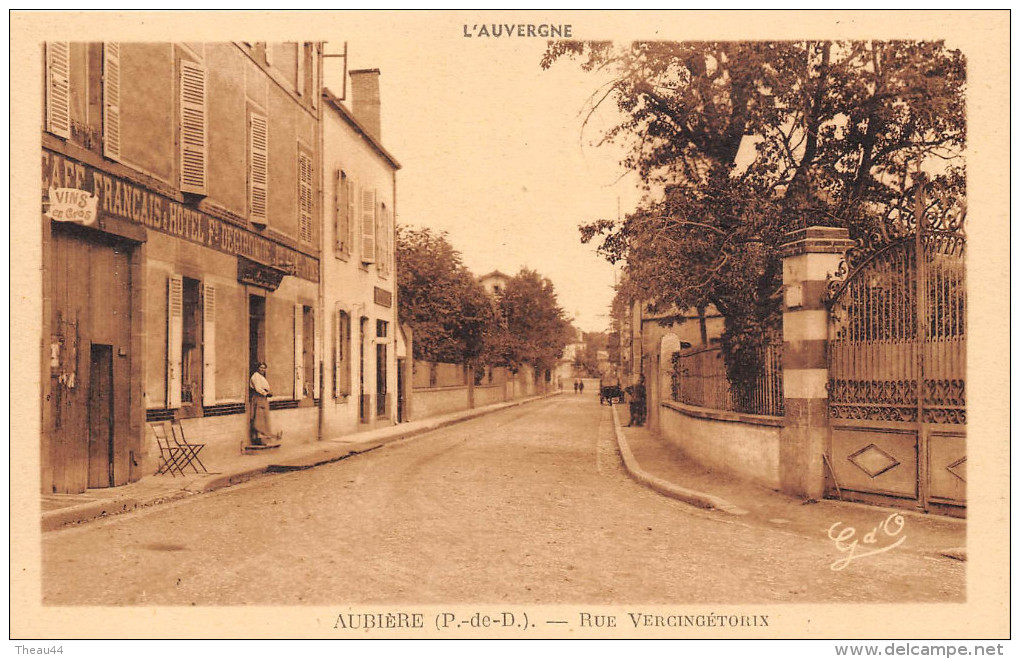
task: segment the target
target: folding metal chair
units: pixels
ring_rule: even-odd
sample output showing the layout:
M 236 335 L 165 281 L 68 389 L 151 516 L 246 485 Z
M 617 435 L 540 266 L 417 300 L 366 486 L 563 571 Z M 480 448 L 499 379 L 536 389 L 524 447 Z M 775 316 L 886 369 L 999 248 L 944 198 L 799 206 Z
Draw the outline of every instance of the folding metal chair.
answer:
M 151 424 L 151 428 L 160 451 L 160 463 L 156 475 L 168 473 L 175 478 L 178 472 L 183 476 L 183 471 L 181 461 L 183 457 L 182 451 L 173 438 L 172 440 L 172 432 L 168 433 L 167 428 L 167 424 L 165 423 Z
M 181 466 L 184 467 L 190 466 L 198 474 L 201 466 L 201 472 L 209 473 L 207 469 L 199 457 L 199 454 L 206 444 L 197 444 L 188 442 L 182 425 L 179 422 L 171 425 L 173 441 L 180 452 L 181 458 Z

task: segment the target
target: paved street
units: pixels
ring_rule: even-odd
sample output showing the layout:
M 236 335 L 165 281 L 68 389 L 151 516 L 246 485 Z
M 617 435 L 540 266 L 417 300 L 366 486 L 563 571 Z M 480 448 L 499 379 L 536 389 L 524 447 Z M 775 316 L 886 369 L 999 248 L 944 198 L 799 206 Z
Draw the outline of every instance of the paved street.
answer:
M 502 602 L 523 604 L 564 603 L 620 604 L 812 602 L 963 601 L 966 564 L 906 550 L 862 558 L 841 572 L 828 569 L 840 556 L 822 526 L 813 534 L 776 529 L 716 513 L 697 510 L 635 484 L 624 471 L 617 452 L 609 410 L 593 396 L 567 394 L 485 416 L 333 464 L 309 470 L 261 478 L 240 486 L 43 535 L 44 601 L 48 604 L 163 605 Z

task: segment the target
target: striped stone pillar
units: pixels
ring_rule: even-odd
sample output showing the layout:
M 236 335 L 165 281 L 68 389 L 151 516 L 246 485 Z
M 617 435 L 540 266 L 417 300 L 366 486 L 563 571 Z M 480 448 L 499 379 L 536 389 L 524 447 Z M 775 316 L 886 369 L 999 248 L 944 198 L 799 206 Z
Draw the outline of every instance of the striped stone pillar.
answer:
M 824 493 L 825 471 L 823 455 L 828 445 L 827 392 L 828 368 L 827 354 L 828 332 L 828 313 L 824 303 L 827 275 L 835 272 L 844 253 L 851 245 L 846 228 L 808 227 L 791 232 L 782 248 L 784 297 L 783 310 L 783 378 L 785 421 L 780 446 L 780 480 L 783 492 L 796 496 L 820 498 Z

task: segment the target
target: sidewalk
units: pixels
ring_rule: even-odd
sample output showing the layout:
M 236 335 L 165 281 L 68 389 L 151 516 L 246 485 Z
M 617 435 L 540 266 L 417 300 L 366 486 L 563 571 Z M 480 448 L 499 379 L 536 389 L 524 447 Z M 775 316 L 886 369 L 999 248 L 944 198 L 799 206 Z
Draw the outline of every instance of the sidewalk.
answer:
M 191 474 L 183 476 L 150 475 L 130 484 L 115 488 L 91 489 L 82 494 L 70 495 L 43 494 L 41 503 L 43 532 L 116 514 L 173 501 L 237 484 L 263 474 L 300 470 L 336 461 L 377 449 L 388 443 L 426 433 L 439 428 L 562 393 L 553 393 L 507 402 L 377 429 L 342 438 L 289 446 L 285 443 L 280 449 L 265 453 L 236 456 L 219 464 L 206 466 L 216 472 Z
M 627 470 L 635 480 L 666 495 L 747 525 L 768 527 L 799 535 L 826 538 L 833 524 L 841 522 L 835 533 L 848 527 L 856 529 L 855 538 L 861 545 L 859 553 L 867 551 L 865 536 L 880 523 L 895 512 L 903 516 L 904 524 L 900 535 L 905 536 L 901 549 L 921 552 L 936 556 L 966 560 L 966 520 L 890 508 L 830 500 L 802 500 L 731 476 L 706 469 L 685 456 L 682 451 L 644 427 L 623 427 L 628 415 L 614 405 L 612 411 L 618 444 Z M 877 546 L 889 544 L 880 531 Z

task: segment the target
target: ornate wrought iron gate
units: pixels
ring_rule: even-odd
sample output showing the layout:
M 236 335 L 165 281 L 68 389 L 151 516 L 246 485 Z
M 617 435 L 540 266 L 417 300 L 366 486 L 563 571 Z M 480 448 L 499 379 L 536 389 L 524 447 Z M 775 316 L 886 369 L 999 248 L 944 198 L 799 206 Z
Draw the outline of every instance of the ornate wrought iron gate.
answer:
M 879 247 L 856 248 L 847 254 L 836 279 L 829 283 L 829 413 L 828 496 L 961 514 L 966 502 L 965 310 L 966 290 L 964 261 L 965 243 L 961 217 L 942 226 L 925 226 L 924 219 L 905 236 L 879 242 Z

